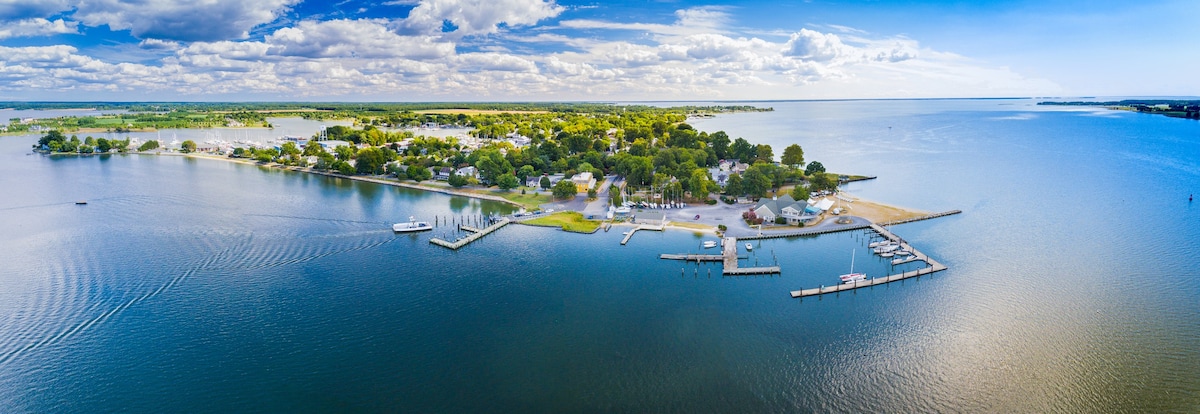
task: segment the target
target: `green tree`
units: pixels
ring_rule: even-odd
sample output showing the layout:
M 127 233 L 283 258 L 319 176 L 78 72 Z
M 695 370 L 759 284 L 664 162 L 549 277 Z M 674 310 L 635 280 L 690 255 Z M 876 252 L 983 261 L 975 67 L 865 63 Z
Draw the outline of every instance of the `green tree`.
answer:
M 718 159 L 723 159 L 727 158 L 730 141 L 728 135 L 723 131 L 718 131 L 710 135 L 710 145 Z
M 104 138 L 98 138 L 97 141 L 97 149 L 102 153 L 108 153 L 112 148 L 112 142 Z
M 193 140 L 186 140 L 182 142 L 180 150 L 184 153 L 190 153 L 196 151 L 197 145 Z
M 347 161 L 355 157 L 357 152 L 356 147 L 349 145 L 336 146 L 334 152 L 337 159 L 343 161 Z
M 67 141 L 66 137 L 58 130 L 50 130 L 48 133 L 40 138 L 38 144 L 39 146 L 44 145 L 48 146 L 50 142 L 62 142 Z
M 744 163 L 751 163 L 757 155 L 757 148 L 744 139 L 739 137 L 732 144 L 729 149 L 729 155 L 734 158 L 735 158 Z
M 159 142 L 156 140 L 150 140 L 143 143 L 140 147 L 139 145 L 138 151 L 148 151 L 159 148 Z
M 809 178 L 810 188 L 814 191 L 828 191 L 835 190 L 838 184 L 838 179 L 835 175 L 823 172 L 817 172 L 810 175 Z
M 297 158 L 302 153 L 299 147 L 293 142 L 288 141 L 283 144 L 280 149 L 281 156 L 286 157 L 293 158 Z
M 743 182 L 741 175 L 737 174 L 732 174 L 727 178 L 725 190 L 725 194 L 733 196 L 739 196 L 745 194 L 742 184 Z
M 539 181 L 539 185 L 543 190 L 547 190 L 551 188 L 551 182 L 548 176 L 543 175 Z
M 805 174 L 810 176 L 816 173 L 822 173 L 826 171 L 824 166 L 818 161 L 814 161 L 809 163 L 805 171 Z
M 413 180 L 419 182 L 432 178 L 432 172 L 428 168 L 418 165 L 411 165 L 406 171 L 408 178 Z
M 475 165 L 483 182 L 495 183 L 500 174 L 511 173 L 513 169 L 512 165 L 501 155 L 499 151 L 493 148 L 488 148 L 475 151 L 472 156 L 477 158 Z
M 759 161 L 767 163 L 771 163 L 774 161 L 774 157 L 771 145 L 761 144 L 756 146 L 756 161 Z
M 345 161 L 338 160 L 333 163 L 333 168 L 337 170 L 340 174 L 349 176 L 354 174 L 356 172 L 356 168 Z
M 516 176 L 520 183 L 525 183 L 529 177 L 535 175 L 535 168 L 531 165 L 523 165 L 517 170 Z
M 498 187 L 502 190 L 509 190 L 517 187 L 520 185 L 518 180 L 516 176 L 510 173 L 506 173 L 501 175 L 497 179 L 497 183 Z
M 697 168 L 692 171 L 689 180 L 689 188 L 693 197 L 698 198 L 707 198 L 711 191 L 709 185 L 711 182 L 705 169 L 701 168 Z
M 314 140 L 310 140 L 305 144 L 303 154 L 305 156 L 318 156 L 327 153 L 324 148 L 320 145 L 318 141 Z
M 745 192 L 750 195 L 756 197 L 761 197 L 765 196 L 767 191 L 771 188 L 771 178 L 762 173 L 760 169 L 752 168 L 747 170 L 743 178 L 742 186 Z
M 453 171 L 447 180 L 449 184 L 453 187 L 457 188 L 462 187 L 468 184 L 468 179 L 465 175 L 460 175 L 454 172 Z
M 591 188 L 589 188 L 587 192 L 587 197 L 590 199 L 594 199 L 598 197 L 598 193 L 595 187 Z
M 574 197 L 577 193 L 577 189 L 575 185 L 572 181 L 565 179 L 561 180 L 553 186 L 552 193 L 556 199 L 564 199 Z
M 805 186 L 800 184 L 795 185 L 790 194 L 792 198 L 798 201 L 806 200 L 810 197 L 810 193 L 809 189 Z
M 362 150 L 358 152 L 355 165 L 355 170 L 360 174 L 382 174 L 384 165 L 388 160 L 384 152 L 380 148 L 371 147 Z
M 804 154 L 801 146 L 797 144 L 792 144 L 785 148 L 785 149 L 781 159 L 782 164 L 787 165 L 793 168 L 797 168 L 804 164 Z

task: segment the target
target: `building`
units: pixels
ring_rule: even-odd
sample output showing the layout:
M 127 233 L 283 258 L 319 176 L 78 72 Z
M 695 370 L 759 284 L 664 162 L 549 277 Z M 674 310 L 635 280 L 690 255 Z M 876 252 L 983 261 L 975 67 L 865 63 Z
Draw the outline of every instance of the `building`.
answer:
M 777 218 L 781 217 L 785 219 L 788 224 L 793 225 L 815 218 L 815 216 L 806 212 L 809 208 L 808 202 L 798 202 L 789 195 L 784 195 L 774 199 L 761 201 L 752 209 L 756 216 L 763 219 L 765 223 L 773 223 Z
M 468 166 L 466 167 L 460 168 L 456 170 L 455 174 L 461 176 L 478 179 L 478 172 L 475 166 Z
M 581 192 L 589 190 L 595 187 L 596 181 L 591 172 L 582 172 L 571 177 L 571 181 L 575 184 L 578 192 Z

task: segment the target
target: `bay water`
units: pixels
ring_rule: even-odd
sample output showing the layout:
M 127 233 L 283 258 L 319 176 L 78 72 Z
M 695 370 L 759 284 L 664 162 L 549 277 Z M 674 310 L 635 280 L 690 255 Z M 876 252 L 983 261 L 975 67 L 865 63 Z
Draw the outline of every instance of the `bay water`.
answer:
M 857 251 L 855 269 L 876 277 L 896 270 L 867 252 L 862 232 L 756 242 L 744 264 L 779 263 L 782 275 L 725 278 L 717 265 L 658 260 L 659 253 L 697 252 L 706 236 L 686 231 L 640 232 L 622 247 L 620 229 L 588 235 L 511 225 L 456 252 L 429 244 L 429 237 L 456 237 L 455 224 L 512 209 L 502 204 L 220 161 L 169 156 L 46 156 L 29 153 L 35 137 L 0 137 L 0 412 L 468 412 L 675 411 L 681 412 L 1200 411 L 1200 205 L 1188 202 L 1189 193 L 1200 193 L 1200 122 L 1125 112 L 1036 106 L 1031 100 L 755 102 L 775 112 L 731 114 L 693 121 L 695 127 L 772 145 L 777 155 L 794 142 L 831 171 L 879 177 L 845 186 L 846 191 L 872 200 L 930 211 L 961 209 L 964 214 L 894 227 L 893 231 L 950 268 L 931 276 L 824 297 L 792 299 L 788 291 L 834 283 Z M 388 225 L 411 217 L 441 223 L 433 232 L 394 235 Z

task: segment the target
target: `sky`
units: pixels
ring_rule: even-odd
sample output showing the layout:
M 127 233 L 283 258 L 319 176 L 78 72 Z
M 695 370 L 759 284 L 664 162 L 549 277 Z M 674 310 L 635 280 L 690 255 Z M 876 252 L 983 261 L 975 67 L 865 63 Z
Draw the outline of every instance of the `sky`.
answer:
M 1133 96 L 1200 96 L 1200 2 L 1192 0 L 986 1 L 824 1 L 650 0 L 630 1 L 511 0 L 0 0 L 0 101 L 610 101 Z

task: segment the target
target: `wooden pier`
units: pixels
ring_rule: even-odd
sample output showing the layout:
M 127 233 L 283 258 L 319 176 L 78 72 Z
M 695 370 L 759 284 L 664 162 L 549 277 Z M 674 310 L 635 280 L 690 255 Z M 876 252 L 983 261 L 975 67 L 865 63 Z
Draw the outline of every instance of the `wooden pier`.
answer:
M 878 224 L 871 224 L 870 228 L 880 235 L 889 240 L 900 244 L 900 248 L 911 252 L 912 256 L 901 263 L 907 263 L 920 260 L 925 262 L 929 265 L 924 268 L 881 277 L 872 278 L 852 283 L 845 283 L 828 286 L 823 286 L 816 288 L 804 289 L 790 292 L 793 298 L 798 298 L 845 291 L 888 283 L 909 278 L 926 275 L 948 269 L 947 267 L 918 251 L 895 235 Z
M 731 237 L 723 238 L 722 250 L 722 254 L 718 255 L 706 254 L 664 254 L 660 255 L 660 259 L 676 260 L 685 260 L 690 262 L 715 261 L 719 261 L 723 262 L 723 275 L 732 276 L 754 275 L 767 274 L 777 274 L 782 272 L 779 266 L 758 267 L 738 268 L 738 262 L 739 258 L 737 255 L 737 238 Z
M 449 242 L 436 237 L 431 239 L 430 243 L 434 244 L 454 250 L 458 249 L 510 223 L 512 221 L 506 217 L 483 229 L 478 229 L 473 227 L 461 226 L 458 228 L 473 233 L 463 238 L 459 239 L 454 242 Z
M 629 231 L 621 241 L 621 245 L 625 245 L 632 237 L 637 231 L 641 230 L 664 231 L 666 223 L 664 223 L 660 225 L 656 225 L 642 224 L 638 225 Z

